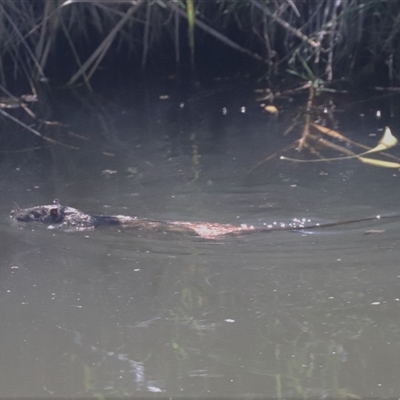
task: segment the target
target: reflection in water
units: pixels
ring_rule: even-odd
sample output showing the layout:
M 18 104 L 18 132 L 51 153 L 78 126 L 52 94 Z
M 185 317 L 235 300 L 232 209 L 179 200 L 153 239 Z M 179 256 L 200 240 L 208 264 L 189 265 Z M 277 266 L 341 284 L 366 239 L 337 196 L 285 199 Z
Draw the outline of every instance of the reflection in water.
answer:
M 3 349 L 0 370 L 2 397 L 153 397 L 155 392 L 165 397 L 328 398 L 394 397 L 400 394 L 398 378 L 399 354 L 398 231 L 397 222 L 379 222 L 380 235 L 362 235 L 377 224 L 341 227 L 311 235 L 279 232 L 209 242 L 184 235 L 117 230 L 67 233 L 28 226 L 23 228 L 6 223 L 0 226 L 1 277 L 0 291 Z M 183 220 L 258 225 L 276 220 L 289 222 L 294 217 L 317 218 L 326 221 L 389 213 L 396 209 L 391 196 L 397 176 L 353 164 L 300 166 L 271 161 L 266 168 L 247 173 L 254 164 L 285 145 L 280 122 L 271 122 L 243 97 L 220 94 L 216 98 L 190 99 L 182 110 L 177 99 L 162 104 L 156 95 L 148 97 L 149 104 L 102 109 L 110 113 L 103 143 L 93 140 L 97 119 L 88 121 L 87 109 L 75 110 L 70 119 L 85 130 L 89 145 L 82 144 L 80 152 L 56 147 L 49 156 L 5 159 L 2 165 L 2 214 L 6 220 L 15 200 L 21 205 L 41 204 L 55 198 L 97 214 L 125 214 L 162 220 Z M 246 104 L 249 114 L 219 114 L 223 105 L 233 110 Z M 365 196 L 365 186 L 374 195 Z
M 90 343 L 86 343 L 84 339 L 84 335 L 77 331 L 71 331 L 73 338 L 73 343 L 79 347 L 76 352 L 81 358 L 84 353 L 93 353 L 99 360 L 84 368 L 85 373 L 86 391 L 93 391 L 101 389 L 115 395 L 120 389 L 114 385 L 118 382 L 118 386 L 124 386 L 124 392 L 129 393 L 137 391 L 162 392 L 160 388 L 151 385 L 153 384 L 146 375 L 145 368 L 142 362 L 137 362 L 129 358 L 127 354 L 123 353 L 117 353 L 99 348 Z M 96 389 L 95 380 L 103 385 L 106 381 L 108 385 Z M 118 379 L 115 379 L 115 373 L 116 369 L 119 373 Z M 122 375 L 127 375 L 126 380 Z M 58 326 L 59 329 L 65 329 L 59 326 Z M 119 394 L 123 395 L 123 391 Z M 110 378 L 114 376 L 114 379 Z

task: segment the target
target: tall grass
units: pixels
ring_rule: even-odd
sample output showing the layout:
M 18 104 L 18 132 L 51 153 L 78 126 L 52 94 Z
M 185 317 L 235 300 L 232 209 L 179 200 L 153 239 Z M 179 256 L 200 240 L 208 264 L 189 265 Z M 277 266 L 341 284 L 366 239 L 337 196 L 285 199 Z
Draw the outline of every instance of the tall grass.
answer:
M 307 76 L 307 70 L 328 82 L 341 77 L 372 76 L 378 69 L 385 74 L 391 84 L 397 83 L 400 76 L 400 2 L 387 0 L 214 0 L 156 0 L 106 1 L 48 0 L 36 1 L 15 0 L 0 2 L 0 82 L 5 86 L 13 80 L 25 80 L 34 88 L 37 81 L 46 80 L 51 71 L 67 59 L 72 74 L 64 77 L 64 83 L 73 84 L 84 82 L 90 89 L 90 80 L 110 53 L 129 56 L 138 55 L 145 70 L 149 57 L 157 58 L 157 53 L 150 51 L 157 46 L 174 46 L 176 63 L 183 62 L 182 46 L 189 46 L 191 61 L 195 68 L 195 45 L 200 48 L 206 36 L 210 36 L 220 43 L 257 61 L 263 66 L 266 76 L 270 78 L 288 69 Z M 61 58 L 56 55 L 67 54 Z

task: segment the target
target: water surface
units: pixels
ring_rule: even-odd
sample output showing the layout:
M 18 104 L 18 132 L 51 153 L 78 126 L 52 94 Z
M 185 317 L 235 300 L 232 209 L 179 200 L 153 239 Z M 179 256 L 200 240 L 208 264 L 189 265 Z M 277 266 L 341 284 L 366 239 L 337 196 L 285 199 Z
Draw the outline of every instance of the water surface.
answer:
M 213 89 L 187 95 L 172 92 L 167 100 L 158 99 L 166 92 L 158 87 L 119 100 L 101 99 L 77 106 L 66 99 L 59 99 L 59 114 L 71 132 L 86 137 L 59 136 L 64 142 L 79 146 L 79 150 L 51 146 L 25 153 L 5 153 L 1 166 L 0 287 L 2 350 L 0 379 L 1 397 L 147 397 L 159 392 L 162 397 L 317 398 L 386 398 L 400 396 L 398 372 L 400 366 L 399 281 L 398 241 L 400 226 L 396 220 L 364 223 L 305 233 L 278 232 L 210 241 L 181 235 L 105 229 L 91 232 L 67 233 L 42 227 L 13 225 L 8 218 L 11 207 L 47 204 L 57 197 L 68 205 L 97 214 L 124 214 L 164 220 L 206 221 L 254 225 L 305 217 L 322 222 L 397 212 L 397 172 L 360 165 L 354 161 L 326 164 L 293 164 L 274 159 L 252 170 L 255 165 L 298 138 L 299 130 L 284 138 L 282 134 L 290 122 L 284 113 L 277 120 L 261 112 L 250 89 Z M 371 142 L 369 124 L 354 114 L 352 118 L 339 115 L 341 125 L 359 141 Z M 370 229 L 384 230 L 381 234 L 364 235 Z

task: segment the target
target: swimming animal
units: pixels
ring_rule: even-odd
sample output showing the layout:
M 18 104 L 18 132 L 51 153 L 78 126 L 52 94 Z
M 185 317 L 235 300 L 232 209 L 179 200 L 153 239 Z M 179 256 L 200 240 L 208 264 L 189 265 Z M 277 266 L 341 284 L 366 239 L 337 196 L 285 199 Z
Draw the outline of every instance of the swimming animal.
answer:
M 332 227 L 366 221 L 372 221 L 387 218 L 400 218 L 400 215 L 394 216 L 378 216 L 339 221 L 319 224 L 304 220 L 294 220 L 287 224 L 264 224 L 258 227 L 243 224 L 238 225 L 203 222 L 169 221 L 160 221 L 122 215 L 116 215 L 110 216 L 89 214 L 72 207 L 61 205 L 57 198 L 52 204 L 18 209 L 12 211 L 10 217 L 14 220 L 21 222 L 28 223 L 34 222 L 49 225 L 49 227 L 69 230 L 86 231 L 105 226 L 113 226 L 143 230 L 167 232 L 175 232 L 194 235 L 206 239 L 216 239 L 228 236 L 238 236 L 253 233 L 271 232 L 280 231 L 298 231 Z

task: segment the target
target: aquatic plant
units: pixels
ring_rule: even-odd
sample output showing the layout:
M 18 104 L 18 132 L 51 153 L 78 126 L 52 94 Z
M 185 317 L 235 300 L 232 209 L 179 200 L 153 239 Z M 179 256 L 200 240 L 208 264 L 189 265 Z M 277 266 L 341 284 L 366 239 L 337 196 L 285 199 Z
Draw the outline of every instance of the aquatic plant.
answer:
M 185 55 L 184 48 L 189 47 L 192 70 L 196 64 L 195 48 L 218 42 L 259 62 L 266 77 L 270 79 L 277 73 L 282 73 L 288 68 L 299 73 L 306 62 L 315 76 L 321 77 L 328 82 L 343 76 L 361 80 L 378 72 L 392 84 L 398 79 L 400 54 L 398 45 L 400 26 L 400 3 L 391 1 L 357 0 L 322 0 L 317 2 L 310 0 L 287 0 L 276 2 L 265 0 L 208 1 L 192 0 L 183 1 L 159 0 L 152 2 L 142 0 L 117 2 L 99 0 L 83 1 L 67 0 L 32 2 L 15 0 L 4 2 L 0 5 L 0 78 L 3 84 L 13 79 L 23 79 L 33 87 L 38 80 L 46 81 L 47 77 L 67 64 L 68 68 L 62 68 L 62 80 L 72 85 L 83 81 L 90 89 L 90 80 L 106 58 L 140 56 L 142 68 L 146 68 L 148 58 L 160 60 L 160 49 L 175 49 L 172 56 L 177 64 L 183 63 Z M 207 41 L 207 37 L 212 37 L 214 42 Z

